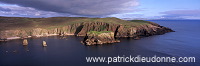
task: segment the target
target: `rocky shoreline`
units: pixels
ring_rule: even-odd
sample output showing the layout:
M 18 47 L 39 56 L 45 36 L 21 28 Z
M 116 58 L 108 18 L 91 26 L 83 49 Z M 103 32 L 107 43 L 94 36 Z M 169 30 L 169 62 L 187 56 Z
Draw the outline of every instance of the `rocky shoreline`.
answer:
M 77 24 L 64 27 L 51 29 L 50 30 L 46 29 L 39 28 L 35 28 L 31 30 L 9 30 L 1 31 L 0 34 L 0 39 L 13 39 L 22 38 L 39 37 L 47 36 L 64 35 L 73 35 L 82 36 L 86 36 L 87 32 L 92 31 L 90 30 L 97 31 L 110 31 L 115 32 L 115 37 L 130 37 L 145 36 L 158 35 L 163 34 L 168 32 L 172 32 L 174 31 L 169 28 L 163 27 L 164 26 L 147 25 L 142 25 L 137 27 L 133 27 L 127 28 L 121 25 L 110 24 L 101 22 L 98 22 L 94 23 L 89 23 Z M 103 28 L 105 29 L 100 29 L 102 28 L 97 26 L 100 25 L 101 26 L 108 25 L 104 27 Z M 83 28 L 80 28 L 81 27 Z
M 25 38 L 38 37 L 53 36 L 58 35 L 62 36 L 69 35 L 84 36 L 88 37 L 87 38 L 89 42 L 91 40 L 91 36 L 89 36 L 88 32 L 93 31 L 99 31 L 97 32 L 104 31 L 108 31 L 112 32 L 111 34 L 113 35 L 112 38 L 106 38 L 110 40 L 111 39 L 115 41 L 108 42 L 106 41 L 108 40 L 100 40 L 105 42 L 99 44 L 111 43 L 118 42 L 120 41 L 116 41 L 113 38 L 119 37 L 117 38 L 124 37 L 130 37 L 138 39 L 138 38 L 146 36 L 159 35 L 169 32 L 174 32 L 170 28 L 164 27 L 152 22 L 146 21 L 141 21 L 143 20 L 136 22 L 132 21 L 125 21 L 120 19 L 114 18 L 107 18 L 105 19 L 112 21 L 113 19 L 113 22 L 94 21 L 94 20 L 90 22 L 86 21 L 78 22 L 80 23 L 67 24 L 63 26 L 59 27 L 51 28 L 33 27 L 30 27 L 26 29 L 5 29 L 7 30 L 1 29 L 0 34 L 0 41 L 5 41 L 13 39 L 21 39 Z M 107 37 L 103 37 L 101 38 L 105 38 Z M 101 17 L 100 19 L 102 19 Z M 91 44 L 93 44 L 92 42 Z M 122 22 L 123 21 L 125 22 Z

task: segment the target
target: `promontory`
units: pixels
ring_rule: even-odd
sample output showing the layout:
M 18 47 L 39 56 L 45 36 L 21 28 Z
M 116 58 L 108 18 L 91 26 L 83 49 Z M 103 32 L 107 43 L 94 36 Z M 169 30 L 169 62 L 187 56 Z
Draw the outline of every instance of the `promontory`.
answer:
M 5 41 L 11 39 L 27 38 L 36 37 L 50 36 L 57 35 L 63 36 L 66 35 L 85 36 L 83 43 L 86 43 L 86 38 L 87 39 L 89 39 L 87 41 L 90 41 L 91 37 L 98 38 L 104 38 L 99 44 L 107 43 L 120 42 L 117 40 L 115 40 L 115 38 L 126 37 L 138 38 L 146 36 L 158 35 L 163 34 L 169 32 L 174 32 L 170 28 L 164 27 L 152 22 L 140 20 L 132 20 L 128 21 L 113 17 L 103 18 L 97 18 L 77 17 L 60 17 L 40 18 L 34 18 L 16 17 L 0 17 L 0 39 L 1 41 Z M 94 34 L 96 33 L 97 35 Z M 94 44 L 96 43 L 91 43 Z

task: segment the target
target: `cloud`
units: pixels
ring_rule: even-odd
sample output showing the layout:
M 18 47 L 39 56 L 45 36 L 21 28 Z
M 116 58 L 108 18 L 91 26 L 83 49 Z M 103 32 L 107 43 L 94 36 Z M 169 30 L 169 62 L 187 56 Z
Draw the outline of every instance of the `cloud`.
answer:
M 0 6 L 0 13 L 1 15 L 0 16 L 17 17 L 49 17 L 64 16 L 71 16 L 73 15 L 59 13 L 44 11 L 38 10 L 33 8 L 27 7 L 13 6 Z
M 66 13 L 74 15 L 78 15 L 91 16 L 97 16 L 108 15 L 122 13 L 134 11 L 134 7 L 138 5 L 138 1 L 136 0 L 0 0 L 0 2 L 6 3 L 9 4 L 14 4 L 25 7 L 29 7 L 34 8 L 39 10 L 48 11 L 59 13 Z
M 111 15 L 108 17 L 112 17 L 123 18 L 141 18 L 145 15 L 144 14 L 140 14 L 128 13 L 124 13 L 122 14 L 117 14 Z
M 0 11 L 11 11 L 11 9 L 7 8 L 0 7 Z
M 165 14 L 161 17 L 165 18 L 170 19 L 200 19 L 200 10 L 173 10 L 171 11 L 161 12 L 161 14 Z

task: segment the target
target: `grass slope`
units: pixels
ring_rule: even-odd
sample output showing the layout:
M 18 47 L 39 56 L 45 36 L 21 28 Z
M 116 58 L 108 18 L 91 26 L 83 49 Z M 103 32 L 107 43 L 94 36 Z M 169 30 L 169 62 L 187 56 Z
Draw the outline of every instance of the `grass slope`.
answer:
M 113 31 L 91 31 L 87 33 L 90 34 L 96 34 L 97 35 L 103 33 L 108 33 Z
M 95 18 L 79 17 L 59 17 L 43 18 L 32 18 L 16 17 L 0 17 L 0 31 L 5 30 L 21 29 L 25 29 L 28 30 L 34 28 L 47 28 L 45 29 L 52 28 L 56 28 L 77 23 L 88 22 L 102 22 L 114 24 L 120 24 L 124 25 L 128 27 L 132 26 L 136 26 L 140 25 L 149 24 L 149 22 L 147 21 L 139 20 L 135 20 L 129 21 L 123 20 L 116 18 L 112 17 L 104 18 Z

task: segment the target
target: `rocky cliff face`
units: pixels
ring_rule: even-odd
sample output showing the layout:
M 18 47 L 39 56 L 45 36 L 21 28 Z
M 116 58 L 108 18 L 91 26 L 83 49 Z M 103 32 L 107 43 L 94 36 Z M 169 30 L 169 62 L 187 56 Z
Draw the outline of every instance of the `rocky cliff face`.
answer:
M 60 35 L 74 35 L 78 33 L 76 32 L 80 30 L 78 30 L 80 25 L 81 24 L 75 24 L 71 25 L 67 25 L 63 27 L 57 28 L 46 29 L 44 28 L 34 28 L 27 30 L 28 29 L 23 29 L 9 30 L 4 30 L 0 32 L 0 39 L 5 39 L 15 37 L 25 38 L 32 37 L 41 37 L 45 36 Z
M 142 25 L 134 27 L 135 26 L 129 26 L 127 27 L 123 25 L 117 24 L 112 24 L 101 22 L 82 22 L 84 23 L 79 23 L 71 25 L 68 25 L 63 27 L 50 29 L 39 28 L 35 28 L 28 30 L 22 30 L 24 29 L 16 30 L 5 30 L 0 32 L 0 39 L 5 39 L 13 37 L 27 38 L 28 37 L 40 37 L 44 36 L 61 35 L 73 35 L 82 36 L 86 36 L 87 32 L 92 31 L 110 31 L 114 32 L 114 36 L 117 37 L 132 37 L 145 36 L 149 36 L 154 35 L 163 34 L 167 32 L 171 32 L 174 31 L 170 29 L 159 25 L 147 24 L 149 25 Z
M 116 33 L 115 37 L 136 37 L 145 36 L 158 35 L 163 34 L 169 32 L 171 32 L 174 31 L 170 29 L 162 26 L 148 25 L 142 25 L 135 27 L 127 27 L 129 28 L 120 25 L 116 31 Z
M 50 24 L 51 23 L 56 24 L 52 22 L 51 21 L 59 21 L 60 21 L 62 26 L 58 26 L 52 25 L 56 27 L 51 28 L 45 27 L 46 26 L 46 22 L 42 23 L 44 22 L 41 23 L 42 25 L 43 27 L 38 27 L 36 26 L 41 24 L 38 22 L 36 21 L 43 21 L 46 19 L 37 19 L 27 20 L 30 18 L 25 19 L 25 17 L 23 20 L 21 18 L 16 18 L 21 20 L 22 21 L 24 21 L 23 23 L 19 22 L 18 27 L 22 26 L 20 24 L 28 23 L 26 21 L 32 21 L 31 24 L 32 27 L 26 28 L 28 26 L 21 27 L 24 29 L 7 29 L 1 28 L 0 31 L 0 39 L 2 40 L 20 38 L 39 37 L 57 35 L 73 35 L 82 36 L 86 36 L 89 31 L 110 31 L 114 32 L 114 37 L 132 37 L 137 38 L 141 36 L 147 36 L 163 34 L 169 32 L 170 32 L 174 31 L 169 28 L 161 26 L 155 23 L 149 22 L 134 22 L 122 20 L 115 18 L 97 18 L 88 20 L 90 19 L 88 18 L 80 18 L 79 20 L 83 22 L 77 22 L 76 19 L 73 18 L 73 20 L 70 18 L 73 24 L 67 24 L 71 22 L 65 22 L 67 23 L 66 25 L 64 21 L 61 21 L 65 19 L 68 20 L 65 18 L 54 18 L 50 20 Z M 8 20 L 10 20 L 10 18 L 7 18 L 3 20 L 8 22 L 13 23 L 13 22 Z M 5 25 L 2 25 L 6 22 L 0 22 L 3 27 Z M 47 24 L 49 20 L 49 19 L 46 18 Z M 13 24 L 9 25 L 6 26 L 14 26 L 13 25 Z M 13 19 L 13 20 L 17 20 L 15 19 Z M 60 22 L 55 22 L 58 23 Z M 35 25 L 36 27 L 34 27 Z M 44 26 L 45 28 L 43 28 Z M 80 20 L 81 19 L 83 20 Z M 104 20 L 101 20 L 102 19 Z M 49 27 L 49 24 L 48 25 Z
M 87 45 L 92 45 L 101 44 L 105 44 L 119 42 L 121 41 L 115 39 L 114 34 L 114 32 L 110 32 L 100 31 L 101 32 L 95 31 L 92 31 L 88 32 L 83 41 L 84 44 Z

